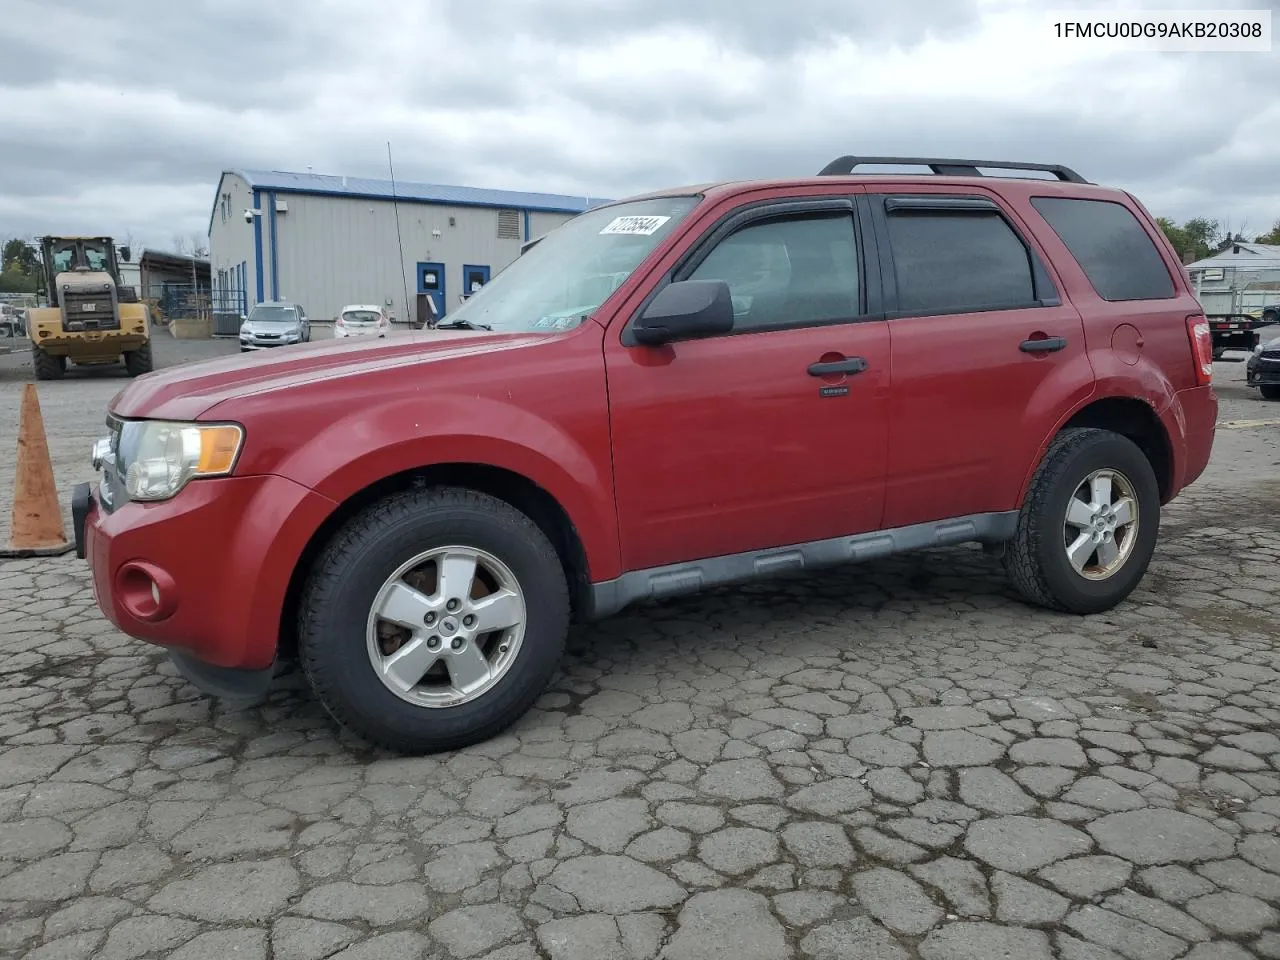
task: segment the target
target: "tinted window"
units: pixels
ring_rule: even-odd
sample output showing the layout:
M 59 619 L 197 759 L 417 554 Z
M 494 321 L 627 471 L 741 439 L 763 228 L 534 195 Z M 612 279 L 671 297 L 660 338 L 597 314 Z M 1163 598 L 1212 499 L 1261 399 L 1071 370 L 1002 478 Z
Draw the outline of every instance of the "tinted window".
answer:
M 720 279 L 728 282 L 733 299 L 736 329 L 808 324 L 851 318 L 859 314 L 859 288 L 855 233 L 850 215 L 827 215 L 774 220 L 746 226 L 720 241 L 687 279 Z
M 1032 203 L 1070 250 L 1099 296 L 1110 301 L 1164 299 L 1176 296 L 1173 281 L 1157 248 L 1135 216 L 1124 205 L 1109 201 L 1041 197 L 1032 199 Z
M 889 236 L 898 289 L 899 309 L 908 313 L 948 313 L 1031 305 L 1036 301 L 1030 258 L 1022 242 L 999 213 L 974 212 L 898 211 L 888 215 Z

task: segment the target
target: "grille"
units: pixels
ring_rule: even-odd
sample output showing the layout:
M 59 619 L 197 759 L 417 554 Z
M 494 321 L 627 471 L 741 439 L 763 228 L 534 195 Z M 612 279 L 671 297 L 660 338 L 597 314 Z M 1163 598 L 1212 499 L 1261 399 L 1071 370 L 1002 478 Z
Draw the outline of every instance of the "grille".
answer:
M 520 211 L 516 210 L 499 210 L 498 215 L 498 222 L 497 235 L 499 239 L 510 239 L 519 240 L 521 236 Z
M 1263 359 L 1271 361 L 1280 361 L 1280 349 L 1269 349 L 1262 351 L 1261 356 Z
M 64 291 L 62 298 L 62 305 L 65 329 L 70 331 L 119 329 L 119 320 L 114 308 L 114 303 L 110 290 L 90 291 L 74 291 Z

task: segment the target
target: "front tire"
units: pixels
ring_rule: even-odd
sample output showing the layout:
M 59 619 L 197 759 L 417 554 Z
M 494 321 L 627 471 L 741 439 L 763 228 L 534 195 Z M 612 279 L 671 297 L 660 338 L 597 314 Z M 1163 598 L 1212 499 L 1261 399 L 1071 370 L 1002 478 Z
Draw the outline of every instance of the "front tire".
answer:
M 424 754 L 459 748 L 489 739 L 520 718 L 542 693 L 561 660 L 569 625 L 569 596 L 564 572 L 554 548 L 538 526 L 506 502 L 465 488 L 430 488 L 398 493 L 374 504 L 349 521 L 320 554 L 310 574 L 300 603 L 299 660 L 318 699 L 337 722 L 376 744 L 404 754 Z
M 134 377 L 153 371 L 152 344 L 149 340 L 136 350 L 125 352 L 123 356 L 124 364 L 127 372 L 130 376 Z
M 35 375 L 38 380 L 48 380 L 61 379 L 66 371 L 67 360 L 65 356 L 53 356 L 45 352 L 37 345 L 32 345 L 32 356 Z
M 1280 400 L 1280 385 L 1272 384 L 1260 384 L 1259 388 L 1262 398 L 1271 401 Z
M 1015 535 L 1004 555 L 1004 566 L 1015 587 L 1029 602 L 1052 609 L 1082 615 L 1106 612 L 1127 598 L 1141 581 L 1154 553 L 1160 518 L 1160 493 L 1154 470 L 1143 452 L 1129 439 L 1111 431 L 1092 428 L 1071 429 L 1061 432 L 1050 446 L 1035 475 L 1019 515 Z

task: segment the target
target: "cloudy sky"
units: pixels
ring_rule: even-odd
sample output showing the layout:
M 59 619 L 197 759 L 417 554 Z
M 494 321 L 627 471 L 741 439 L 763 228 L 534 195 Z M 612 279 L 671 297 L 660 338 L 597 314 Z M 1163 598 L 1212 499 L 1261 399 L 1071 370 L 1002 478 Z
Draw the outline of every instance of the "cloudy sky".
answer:
M 1280 218 L 1280 44 L 1271 53 L 1117 53 L 1086 42 L 1054 39 L 1044 9 L 1280 8 L 1280 0 L 1037 3 L 1014 0 L 166 0 L 135 0 L 97 5 L 46 0 L 3 0 L 0 12 L 0 238 L 46 232 L 108 232 L 160 249 L 205 233 L 220 169 L 259 168 L 385 177 L 387 140 L 391 140 L 399 179 L 616 197 L 673 184 L 724 178 L 810 174 L 841 153 L 957 156 L 1067 163 L 1090 179 L 1131 189 L 1159 216 L 1217 218 L 1253 236 Z

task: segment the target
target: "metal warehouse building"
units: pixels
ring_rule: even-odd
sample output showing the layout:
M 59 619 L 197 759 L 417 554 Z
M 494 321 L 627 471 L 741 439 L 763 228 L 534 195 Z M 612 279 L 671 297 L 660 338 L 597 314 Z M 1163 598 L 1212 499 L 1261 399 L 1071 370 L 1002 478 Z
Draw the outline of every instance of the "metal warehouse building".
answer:
M 331 321 L 345 304 L 377 302 L 388 307 L 395 320 L 425 322 L 432 303 L 439 318 L 518 256 L 522 243 L 540 235 L 589 208 L 608 201 L 600 199 L 394 181 L 367 179 L 338 176 L 245 170 L 222 173 L 210 220 L 209 245 L 214 291 L 215 333 L 236 333 L 240 317 L 259 301 L 290 300 L 300 303 L 313 321 Z

